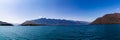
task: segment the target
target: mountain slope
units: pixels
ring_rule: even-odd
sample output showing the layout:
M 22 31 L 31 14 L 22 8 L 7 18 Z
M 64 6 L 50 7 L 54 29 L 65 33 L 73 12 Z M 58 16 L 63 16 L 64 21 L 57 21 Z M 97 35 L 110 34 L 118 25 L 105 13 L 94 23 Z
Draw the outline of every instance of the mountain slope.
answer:
M 67 20 L 55 19 L 51 19 L 42 18 L 38 19 L 29 21 L 27 21 L 21 24 L 21 25 L 26 26 L 36 26 L 34 25 L 39 26 L 43 25 L 41 26 L 46 25 L 51 25 L 55 26 L 58 25 L 56 26 L 61 25 L 85 25 L 89 23 L 87 22 L 81 21 L 77 21 Z
M 90 24 L 120 24 L 120 13 L 114 13 L 112 14 L 107 14 L 102 17 L 98 18 Z
M 13 26 L 13 24 L 8 23 L 0 21 L 0 26 Z

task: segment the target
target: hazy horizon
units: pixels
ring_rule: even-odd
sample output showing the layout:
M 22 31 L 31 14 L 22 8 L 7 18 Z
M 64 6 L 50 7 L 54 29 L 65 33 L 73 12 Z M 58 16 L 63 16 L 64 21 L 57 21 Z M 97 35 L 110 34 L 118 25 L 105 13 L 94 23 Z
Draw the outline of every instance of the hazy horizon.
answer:
M 27 20 L 30 20 L 40 18 L 47 18 L 62 19 L 75 20 L 82 21 L 86 21 L 90 22 L 94 20 L 99 17 L 103 16 L 104 14 L 116 12 L 120 12 L 120 7 L 119 3 L 120 5 L 120 0 L 0 0 L 0 21 L 2 21 L 10 23 L 22 23 Z

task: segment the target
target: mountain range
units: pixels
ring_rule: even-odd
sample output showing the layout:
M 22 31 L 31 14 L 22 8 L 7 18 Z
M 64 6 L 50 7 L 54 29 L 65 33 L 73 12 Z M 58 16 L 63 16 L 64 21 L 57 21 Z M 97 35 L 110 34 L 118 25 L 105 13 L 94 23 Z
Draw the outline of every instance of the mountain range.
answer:
M 72 20 L 60 19 L 55 19 L 43 18 L 35 19 L 26 21 L 19 25 L 24 26 L 60 26 L 73 25 L 82 25 L 95 24 L 120 24 L 120 13 L 109 13 L 111 14 L 107 14 L 101 17 L 98 17 L 97 19 L 90 23 L 85 21 L 76 21 Z M 0 21 L 0 26 L 13 26 L 13 24 L 5 22 Z
M 71 20 L 59 19 L 49 19 L 45 18 L 41 18 L 39 19 L 38 19 L 27 21 L 21 24 L 23 26 L 47 26 L 45 25 L 50 26 L 59 26 L 72 25 L 87 25 L 88 23 L 89 22 L 81 21 L 75 21 Z

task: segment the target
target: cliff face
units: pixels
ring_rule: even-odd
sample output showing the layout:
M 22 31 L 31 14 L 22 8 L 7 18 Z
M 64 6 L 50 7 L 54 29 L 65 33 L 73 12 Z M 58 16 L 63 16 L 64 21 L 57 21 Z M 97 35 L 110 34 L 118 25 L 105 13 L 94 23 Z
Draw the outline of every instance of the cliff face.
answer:
M 38 26 L 47 26 L 45 25 L 49 26 L 53 26 L 66 25 L 84 25 L 89 23 L 82 21 L 78 21 L 66 20 L 56 19 L 52 19 L 40 18 L 42 19 L 30 20 L 32 21 L 27 21 L 21 24 L 21 25 L 26 26 L 31 26 L 31 25 L 35 26 L 33 25 Z
M 0 21 L 0 26 L 13 26 L 13 24 L 8 23 Z
M 102 17 L 98 18 L 90 24 L 120 24 L 120 13 L 114 13 L 112 14 L 107 14 Z

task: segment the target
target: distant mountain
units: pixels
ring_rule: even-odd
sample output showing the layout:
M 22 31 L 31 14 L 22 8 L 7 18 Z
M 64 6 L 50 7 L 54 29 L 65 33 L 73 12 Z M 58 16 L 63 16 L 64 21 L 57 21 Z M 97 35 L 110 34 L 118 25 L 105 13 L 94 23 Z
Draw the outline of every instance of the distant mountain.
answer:
M 88 22 L 80 21 L 76 21 L 68 20 L 56 19 L 51 19 L 42 18 L 38 19 L 29 21 L 27 21 L 21 24 L 23 26 L 44 26 L 48 25 L 49 26 L 53 26 L 66 25 L 84 25 L 88 24 Z
M 13 26 L 13 24 L 8 23 L 0 21 L 0 26 Z
M 92 24 L 120 24 L 120 13 L 113 13 L 111 14 L 107 14 L 102 17 L 97 18 L 96 20 L 91 23 Z

